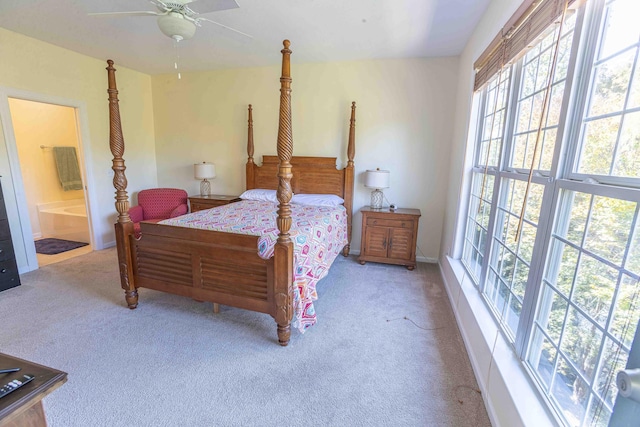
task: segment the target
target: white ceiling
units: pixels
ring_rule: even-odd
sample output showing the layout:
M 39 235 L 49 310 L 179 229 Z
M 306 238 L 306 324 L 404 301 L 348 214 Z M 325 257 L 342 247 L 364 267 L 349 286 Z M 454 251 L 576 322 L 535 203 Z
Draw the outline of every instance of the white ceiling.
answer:
M 490 0 L 237 0 L 241 8 L 209 13 L 202 16 L 252 35 L 252 40 L 205 21 L 193 38 L 179 43 L 179 63 L 182 71 L 197 71 L 218 68 L 261 66 L 280 63 L 281 40 L 289 38 L 296 63 L 388 58 L 452 56 L 460 54 Z M 157 10 L 148 0 L 0 0 L 0 27 L 60 46 L 99 59 L 112 59 L 118 64 L 149 74 L 172 73 L 175 56 L 174 41 L 160 32 L 154 16 L 130 16 L 106 17 L 88 16 L 87 12 L 101 12 Z

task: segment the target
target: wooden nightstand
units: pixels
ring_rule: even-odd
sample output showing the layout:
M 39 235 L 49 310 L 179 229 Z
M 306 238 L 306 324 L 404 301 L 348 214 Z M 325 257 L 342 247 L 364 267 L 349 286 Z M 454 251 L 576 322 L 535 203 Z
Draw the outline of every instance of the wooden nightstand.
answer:
M 397 209 L 391 212 L 388 208 L 380 209 L 373 209 L 369 207 L 365 207 L 360 210 L 362 214 L 362 227 L 361 252 L 358 260 L 361 265 L 367 261 L 403 265 L 412 271 L 416 265 L 416 247 L 418 224 L 421 213 L 419 209 Z
M 241 200 L 238 196 L 224 195 L 195 195 L 188 198 L 189 200 L 191 212 L 194 212 L 206 209 L 208 209 L 236 202 Z

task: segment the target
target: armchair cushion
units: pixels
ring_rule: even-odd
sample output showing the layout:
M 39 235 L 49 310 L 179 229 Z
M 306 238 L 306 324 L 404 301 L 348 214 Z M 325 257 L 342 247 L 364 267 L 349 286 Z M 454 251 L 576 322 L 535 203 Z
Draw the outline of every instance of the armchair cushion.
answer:
M 182 204 L 178 206 L 171 212 L 171 213 L 169 218 L 173 218 L 186 214 L 188 211 L 188 205 L 186 204 Z

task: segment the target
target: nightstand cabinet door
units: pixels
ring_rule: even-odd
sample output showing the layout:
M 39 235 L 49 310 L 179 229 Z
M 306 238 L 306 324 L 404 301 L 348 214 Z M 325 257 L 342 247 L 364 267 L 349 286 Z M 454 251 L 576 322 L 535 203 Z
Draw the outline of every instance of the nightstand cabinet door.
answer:
M 420 211 L 416 209 L 399 209 L 392 211 L 385 209 L 376 210 L 366 207 L 361 209 L 362 217 L 362 227 L 361 252 L 358 261 L 364 265 L 367 261 L 403 265 L 411 271 L 416 267 L 416 252 L 417 234 Z
M 370 256 L 377 257 L 387 257 L 387 244 L 389 236 L 389 229 L 384 227 L 369 226 L 364 236 L 363 252 Z
M 411 259 L 414 254 L 412 249 L 413 239 L 413 229 L 399 228 L 394 228 L 389 230 L 390 234 L 388 254 L 388 257 L 393 259 L 404 260 Z

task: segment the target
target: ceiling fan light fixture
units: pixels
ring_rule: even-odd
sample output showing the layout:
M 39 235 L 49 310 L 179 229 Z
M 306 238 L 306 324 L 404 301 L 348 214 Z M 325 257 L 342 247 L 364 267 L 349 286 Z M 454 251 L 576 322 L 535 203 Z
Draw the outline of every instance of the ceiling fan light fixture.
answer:
M 164 34 L 178 41 L 191 39 L 194 35 L 196 30 L 196 24 L 190 20 L 185 18 L 184 16 L 177 13 L 170 13 L 166 15 L 159 16 L 157 21 L 160 29 Z

